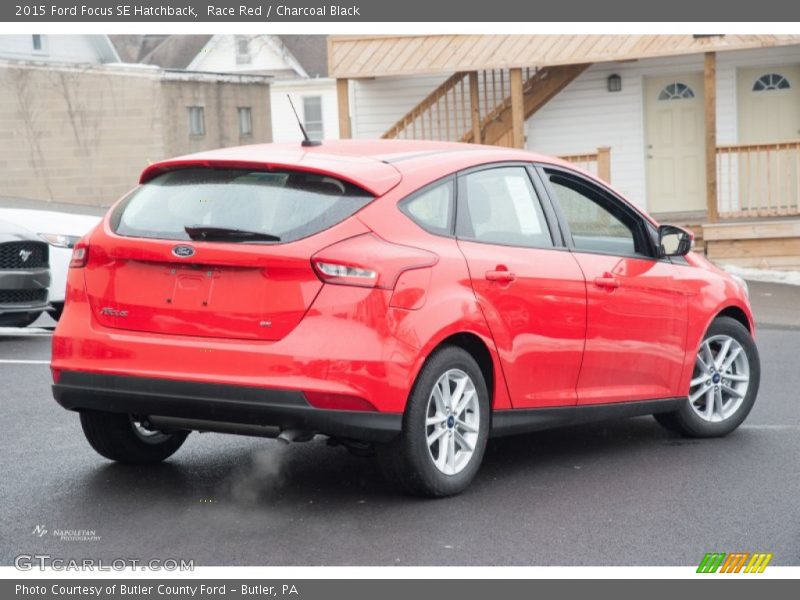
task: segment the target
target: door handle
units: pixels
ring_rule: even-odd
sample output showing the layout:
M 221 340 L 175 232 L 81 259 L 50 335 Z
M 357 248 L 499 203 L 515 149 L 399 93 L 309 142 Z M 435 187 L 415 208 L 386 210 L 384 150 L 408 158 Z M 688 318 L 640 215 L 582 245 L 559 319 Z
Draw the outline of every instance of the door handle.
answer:
M 614 277 L 607 273 L 600 277 L 596 277 L 594 280 L 594 284 L 599 287 L 611 289 L 615 289 L 619 287 L 619 281 Z
M 486 280 L 507 283 L 513 282 L 516 278 L 514 273 L 504 269 L 497 269 L 495 270 L 490 270 L 485 273 Z

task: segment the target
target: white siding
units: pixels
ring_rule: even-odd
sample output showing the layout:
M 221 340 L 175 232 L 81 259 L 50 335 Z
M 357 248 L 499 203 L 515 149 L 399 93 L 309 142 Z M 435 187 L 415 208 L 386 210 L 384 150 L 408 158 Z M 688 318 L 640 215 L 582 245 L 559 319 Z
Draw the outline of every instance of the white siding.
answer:
M 611 146 L 611 173 L 613 185 L 639 206 L 646 207 L 646 164 L 643 77 L 703 71 L 703 55 L 594 65 L 526 122 L 527 147 L 548 154 L 568 154 L 590 152 L 601 146 Z M 736 79 L 737 69 L 742 67 L 780 65 L 800 62 L 800 47 L 783 48 L 719 53 L 717 68 L 717 133 L 719 145 L 736 143 L 738 139 Z M 609 93 L 606 88 L 606 79 L 612 72 L 622 76 L 622 92 Z M 721 183 L 728 180 L 726 176 L 719 179 Z
M 444 81 L 449 75 L 406 77 L 392 77 L 353 81 L 351 85 L 351 110 L 353 138 L 378 138 L 398 120 Z
M 613 185 L 639 206 L 646 207 L 646 168 L 644 103 L 643 90 L 644 77 L 703 71 L 703 55 L 699 55 L 618 63 L 599 64 L 590 68 L 526 122 L 526 147 L 547 154 L 560 155 L 592 152 L 602 146 L 611 146 L 611 173 Z M 351 92 L 353 131 L 354 137 L 378 137 L 444 80 L 447 75 L 435 76 L 395 77 L 353 82 Z M 718 53 L 717 76 L 717 94 L 718 144 L 737 143 L 738 133 L 736 80 L 738 68 L 761 66 L 777 66 L 800 63 L 800 45 L 780 48 Z M 622 91 L 613 93 L 607 92 L 606 79 L 612 72 L 622 76 Z M 728 179 L 726 175 L 720 179 L 721 184 Z
M 277 71 L 291 69 L 284 58 L 275 49 L 274 45 L 267 40 L 265 36 L 248 36 L 250 40 L 250 53 L 251 61 L 247 63 L 237 63 L 236 54 L 236 35 L 215 35 L 189 67 L 191 70 L 217 72 L 260 71 Z
M 270 91 L 271 97 L 270 102 L 272 114 L 273 142 L 283 142 L 300 141 L 302 137 L 287 97 L 289 93 L 302 120 L 303 96 L 322 96 L 324 139 L 339 139 L 338 109 L 335 79 L 322 79 L 317 81 L 313 80 L 299 80 L 295 82 L 277 82 L 271 85 Z
M 14 60 L 24 60 L 51 61 L 77 63 L 103 63 L 103 58 L 96 45 L 95 36 L 83 35 L 42 35 L 43 47 L 41 51 L 33 51 L 32 35 L 0 35 L 0 58 Z

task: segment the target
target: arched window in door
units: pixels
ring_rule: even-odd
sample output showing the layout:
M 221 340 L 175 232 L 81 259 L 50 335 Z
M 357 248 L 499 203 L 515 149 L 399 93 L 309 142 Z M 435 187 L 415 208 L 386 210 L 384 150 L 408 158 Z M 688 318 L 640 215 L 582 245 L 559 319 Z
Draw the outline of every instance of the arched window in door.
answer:
M 768 73 L 758 78 L 753 86 L 752 91 L 756 92 L 767 91 L 790 89 L 791 87 L 790 83 L 784 76 L 777 73 Z
M 658 101 L 671 100 L 690 99 L 695 97 L 693 90 L 687 85 L 681 82 L 675 82 L 669 84 L 663 88 L 658 97 Z

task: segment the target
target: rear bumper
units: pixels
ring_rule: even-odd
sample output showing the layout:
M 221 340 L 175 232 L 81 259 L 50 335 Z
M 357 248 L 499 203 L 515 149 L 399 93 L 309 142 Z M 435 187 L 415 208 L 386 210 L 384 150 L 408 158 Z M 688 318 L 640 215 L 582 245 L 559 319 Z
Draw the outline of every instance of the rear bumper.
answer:
M 68 410 L 96 410 L 145 416 L 159 416 L 278 427 L 282 429 L 302 429 L 337 437 L 372 442 L 389 442 L 400 432 L 403 414 L 362 411 L 325 410 L 312 407 L 301 391 L 160 379 L 69 371 L 63 371 L 53 389 L 55 400 Z

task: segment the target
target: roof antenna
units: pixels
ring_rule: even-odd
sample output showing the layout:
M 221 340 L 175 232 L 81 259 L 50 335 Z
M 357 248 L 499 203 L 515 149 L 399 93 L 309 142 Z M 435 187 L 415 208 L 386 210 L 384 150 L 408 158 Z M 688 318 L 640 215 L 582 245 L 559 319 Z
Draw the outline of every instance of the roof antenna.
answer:
M 304 139 L 300 144 L 304 147 L 320 146 L 323 142 L 316 140 L 311 140 L 308 135 L 303 125 L 295 108 L 291 98 L 289 94 L 287 94 L 287 98 L 293 111 L 295 117 Z

